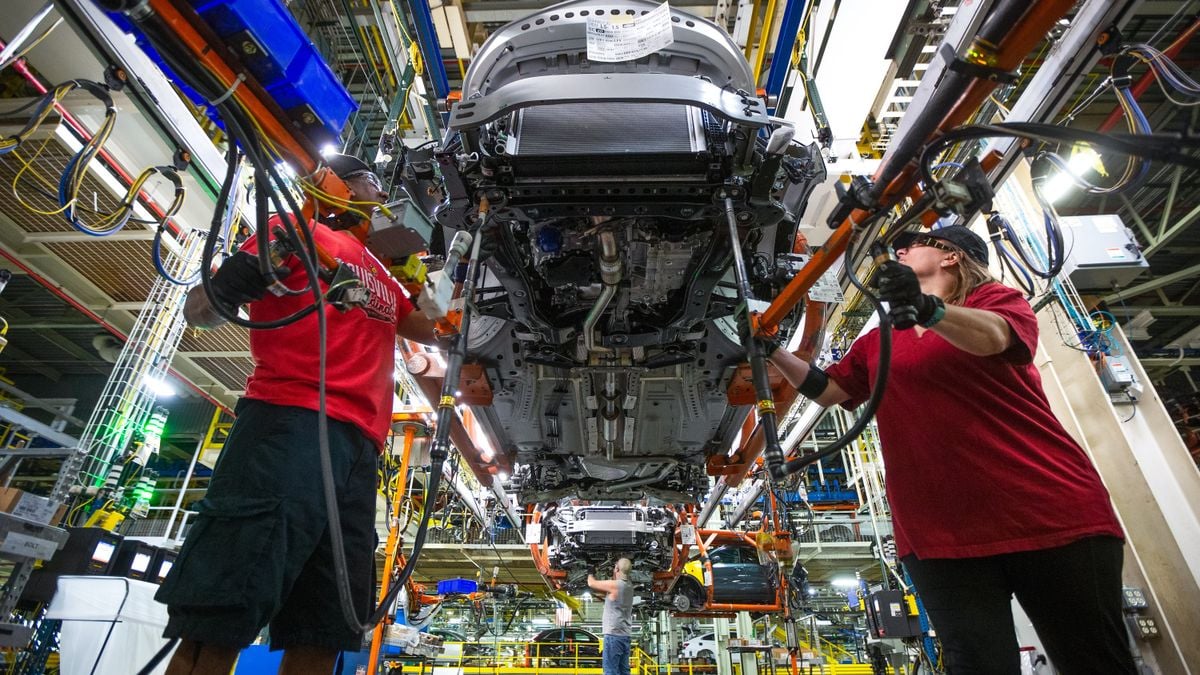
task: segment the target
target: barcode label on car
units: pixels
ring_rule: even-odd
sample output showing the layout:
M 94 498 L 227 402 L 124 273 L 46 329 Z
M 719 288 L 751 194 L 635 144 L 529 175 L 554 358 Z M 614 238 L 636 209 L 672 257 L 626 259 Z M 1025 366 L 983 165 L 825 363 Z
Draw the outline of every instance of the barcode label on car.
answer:
M 586 29 L 587 57 L 590 61 L 618 62 L 638 59 L 658 51 L 673 43 L 673 35 L 669 4 L 665 3 L 641 16 L 632 16 L 625 14 L 588 17 Z

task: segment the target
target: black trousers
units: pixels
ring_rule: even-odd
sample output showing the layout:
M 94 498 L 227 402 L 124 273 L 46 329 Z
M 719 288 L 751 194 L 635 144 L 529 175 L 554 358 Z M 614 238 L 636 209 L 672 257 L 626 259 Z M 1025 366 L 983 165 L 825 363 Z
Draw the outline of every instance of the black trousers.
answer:
M 944 663 L 950 675 L 975 674 L 1019 674 L 1019 654 L 1011 603 L 1014 594 L 1030 619 L 1054 667 L 1063 675 L 1136 674 L 1122 613 L 1122 574 L 1123 542 L 1110 536 L 1087 537 L 1062 547 L 978 558 L 921 560 L 910 554 L 902 560 L 913 581 L 942 646 Z

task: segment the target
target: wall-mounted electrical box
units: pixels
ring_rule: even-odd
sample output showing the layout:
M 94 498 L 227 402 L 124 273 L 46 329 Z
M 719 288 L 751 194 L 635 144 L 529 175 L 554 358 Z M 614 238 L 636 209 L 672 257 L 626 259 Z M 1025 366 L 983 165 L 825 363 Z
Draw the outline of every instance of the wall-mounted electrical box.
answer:
M 1062 270 L 1080 291 L 1111 291 L 1124 287 L 1150 267 L 1142 254 L 1131 232 L 1117 214 L 1064 217 L 1059 218 L 1068 255 Z

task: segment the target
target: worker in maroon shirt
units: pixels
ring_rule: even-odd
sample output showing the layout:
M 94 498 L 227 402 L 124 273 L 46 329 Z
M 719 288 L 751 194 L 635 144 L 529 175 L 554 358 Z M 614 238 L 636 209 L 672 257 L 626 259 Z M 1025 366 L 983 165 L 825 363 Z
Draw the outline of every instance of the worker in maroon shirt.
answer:
M 896 330 L 886 394 L 876 412 L 898 554 L 913 581 L 939 639 L 948 673 L 1020 673 L 1011 597 L 1015 595 L 1034 626 L 1054 666 L 1063 674 L 1136 673 L 1122 616 L 1123 534 L 1102 481 L 1085 451 L 1067 433 L 1052 412 L 1033 360 L 1038 338 L 1037 320 L 1021 294 L 995 281 L 987 270 L 988 252 L 983 240 L 964 226 L 951 226 L 921 234 L 905 233 L 895 241 L 899 260 L 884 263 L 876 276 L 880 298 L 888 302 Z M 820 404 L 856 408 L 869 397 L 879 362 L 879 332 L 877 328 L 860 337 L 841 361 L 824 371 L 783 350 L 771 350 L 771 360 L 800 393 Z M 916 308 L 915 320 L 903 307 Z
M 285 650 L 279 673 L 331 673 L 340 650 L 359 651 L 363 635 L 346 624 L 340 607 L 322 483 L 318 441 L 318 327 L 315 312 L 275 330 L 250 330 L 250 351 L 255 363 L 208 488 L 176 562 L 156 597 L 169 608 L 170 618 L 164 636 L 183 639 L 169 665 L 167 675 L 228 675 L 239 653 L 269 624 L 272 649 Z M 326 305 L 327 351 L 326 402 L 329 444 L 353 602 L 362 622 L 373 606 L 377 461 L 392 421 L 396 336 L 429 344 L 434 342 L 433 323 L 417 311 L 387 269 L 353 234 L 312 222 L 314 241 L 357 278 L 370 297 L 348 309 Z M 192 327 L 213 328 L 225 322 L 212 306 L 215 301 L 234 311 L 247 303 L 251 321 L 266 322 L 290 316 L 313 303 L 311 292 L 277 295 L 266 292 L 270 281 L 259 272 L 256 237 L 250 237 L 212 277 L 213 299 L 199 285 L 189 292 L 183 313 Z M 353 202 L 380 202 L 387 199 L 375 174 L 360 159 L 339 154 L 326 160 L 329 167 L 348 185 Z M 279 275 L 288 288 L 301 292 L 309 283 L 301 262 L 291 255 Z

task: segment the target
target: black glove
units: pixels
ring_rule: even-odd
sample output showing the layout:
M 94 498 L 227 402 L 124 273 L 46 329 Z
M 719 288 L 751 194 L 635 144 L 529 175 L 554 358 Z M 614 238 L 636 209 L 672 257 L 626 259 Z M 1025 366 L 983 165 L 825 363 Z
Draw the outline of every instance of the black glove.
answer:
M 243 251 L 239 251 L 227 259 L 213 276 L 211 282 L 212 290 L 216 301 L 235 309 L 241 305 L 262 299 L 271 281 L 259 271 L 259 263 L 256 255 Z M 281 279 L 291 272 L 287 267 L 281 267 L 276 269 L 276 273 Z
M 783 345 L 777 337 L 771 336 L 773 337 L 760 337 L 756 338 L 758 345 L 759 353 L 768 358 Z
M 881 265 L 875 277 L 880 299 L 889 303 L 890 307 L 889 314 L 896 329 L 909 329 L 916 325 L 929 325 L 942 301 L 934 296 L 922 293 L 918 278 L 911 268 L 897 261 L 889 260 Z

